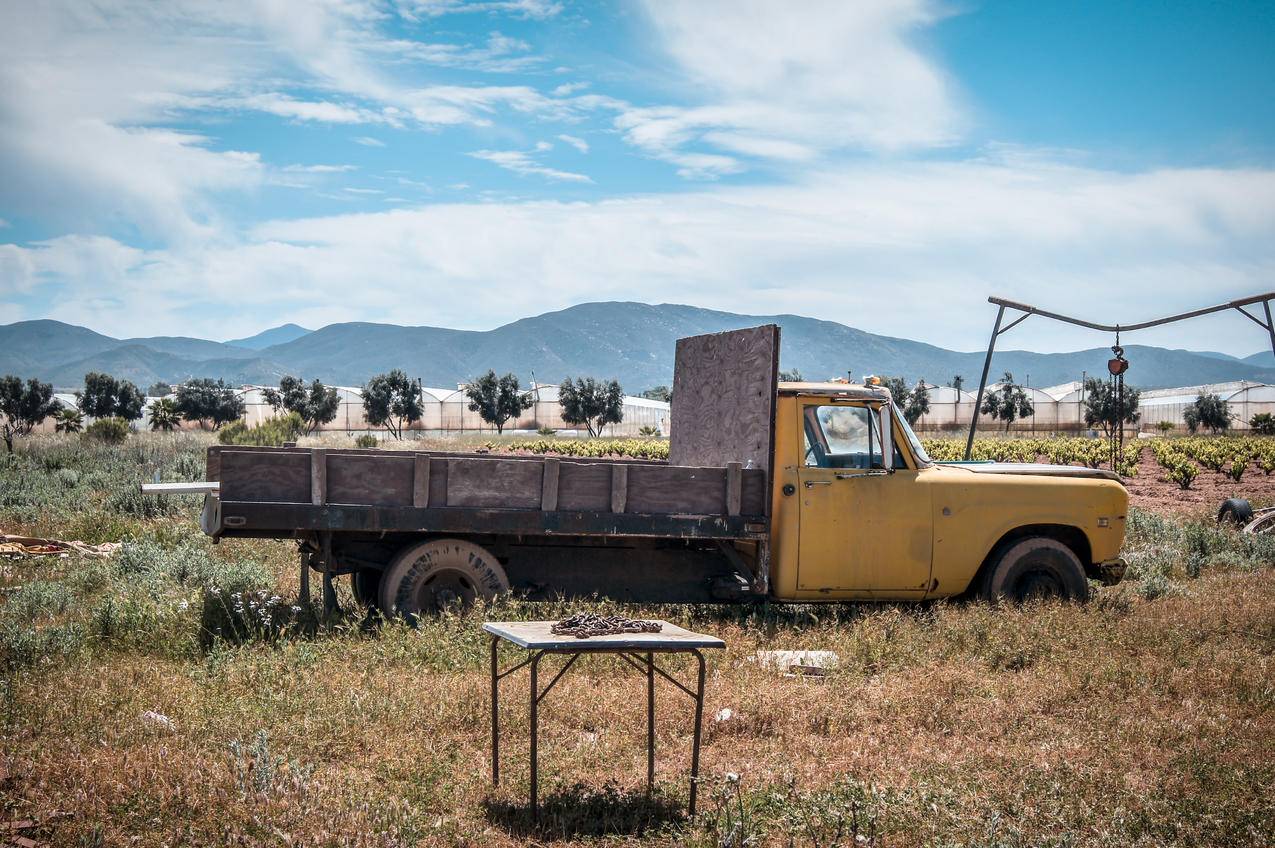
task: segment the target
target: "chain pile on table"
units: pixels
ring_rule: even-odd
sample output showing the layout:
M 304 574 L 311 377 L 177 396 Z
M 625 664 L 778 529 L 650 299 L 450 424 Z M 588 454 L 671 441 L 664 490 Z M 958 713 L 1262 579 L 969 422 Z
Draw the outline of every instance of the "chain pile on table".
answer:
M 602 616 L 592 613 L 578 612 L 553 624 L 550 631 L 556 635 L 572 635 L 579 639 L 583 639 L 591 637 L 627 633 L 659 633 L 662 629 L 662 624 L 656 621 L 626 618 L 622 616 Z

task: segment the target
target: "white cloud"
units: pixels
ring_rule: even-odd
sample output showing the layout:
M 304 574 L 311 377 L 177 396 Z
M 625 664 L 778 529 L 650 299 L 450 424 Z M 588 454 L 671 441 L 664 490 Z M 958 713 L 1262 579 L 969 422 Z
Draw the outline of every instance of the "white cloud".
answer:
M 361 136 L 351 139 L 356 143 L 364 146 L 382 148 L 387 146 L 384 142 L 372 137 L 366 136 Z
M 0 209 L 21 209 L 24 216 L 73 231 L 139 230 L 149 237 L 180 239 L 212 237 L 225 227 L 218 214 L 222 192 L 250 192 L 265 184 L 270 176 L 254 154 L 220 148 L 215 112 L 251 110 L 299 122 L 415 129 L 465 125 L 490 126 L 503 114 L 569 119 L 582 107 L 523 86 L 434 85 L 418 71 L 421 62 L 384 33 L 393 11 L 379 0 L 300 2 L 252 0 L 174 0 L 164 3 L 123 0 L 87 5 L 68 0 L 0 6 L 0 197 Z M 498 69 L 498 64 L 530 61 L 529 46 L 518 40 L 493 32 L 481 47 L 442 51 L 452 64 Z M 551 14 L 551 4 L 505 4 L 504 12 L 532 16 Z M 208 137 L 166 129 L 165 125 L 199 119 Z M 384 143 L 365 134 L 354 140 L 369 147 Z
M 347 164 L 339 165 L 331 165 L 323 164 L 307 165 L 293 164 L 284 167 L 282 170 L 286 172 L 313 173 L 323 174 L 324 173 L 339 173 L 357 170 L 357 166 Z
M 970 163 L 869 164 L 812 174 L 799 185 L 721 188 L 584 203 L 456 203 L 263 224 L 237 242 L 141 252 L 106 240 L 58 239 L 35 248 L 11 248 L 5 261 L 24 263 L 22 278 L 52 287 L 54 316 L 116 334 L 153 332 L 160 323 L 180 323 L 183 332 L 213 335 L 264 310 L 288 314 L 298 299 L 348 319 L 480 328 L 584 301 L 614 299 L 680 302 L 757 314 L 800 313 L 964 350 L 983 347 L 993 312 L 984 299 L 993 293 L 1097 320 L 1139 320 L 1265 290 L 1275 272 L 1275 172 L 1267 170 L 1169 170 L 1127 174 L 1047 162 L 989 160 Z M 1229 337 L 1187 323 L 1163 335 L 1137 333 L 1125 341 L 1250 352 L 1264 341 L 1237 315 Z M 1072 349 L 1110 341 L 1041 321 L 1005 339 L 1006 347 Z M 363 278 L 375 266 L 378 284 L 349 299 L 350 281 Z
M 582 153 L 588 153 L 590 148 L 587 141 L 579 137 L 566 134 L 561 134 L 556 137 L 565 143 L 570 145 Z
M 781 161 L 805 161 L 820 153 L 848 150 L 889 151 L 946 145 L 959 138 L 964 123 L 956 96 L 941 70 L 909 41 L 917 30 L 934 22 L 939 14 L 932 0 L 845 3 L 840 0 L 815 0 L 795 6 L 750 0 L 704 0 L 694 3 L 669 4 L 650 0 L 644 5 L 660 43 L 682 72 L 687 96 L 701 105 L 625 107 L 616 122 L 628 141 L 650 155 L 674 163 L 685 177 L 712 178 L 744 169 L 738 155 Z
M 383 190 L 352 187 L 347 187 L 343 189 L 346 193 L 369 195 L 381 195 L 385 193 Z
M 268 93 L 239 98 L 228 98 L 215 103 L 224 107 L 250 109 L 297 120 L 339 124 L 398 123 L 393 114 L 324 101 L 303 101 L 275 93 Z M 206 105 L 214 105 L 213 101 L 206 101 Z
M 471 69 L 492 73 L 512 73 L 530 70 L 543 63 L 543 59 L 539 56 L 530 54 L 531 46 L 526 41 L 491 32 L 483 47 L 448 43 L 431 43 L 412 40 L 396 40 L 379 42 L 373 49 L 398 57 L 440 66 Z
M 498 12 L 531 19 L 543 20 L 556 16 L 562 12 L 564 6 L 556 0 L 399 0 L 397 5 L 401 13 L 410 18 L 435 17 L 449 14 L 491 12 Z
M 471 157 L 490 162 L 502 168 L 524 176 L 531 175 L 538 175 L 554 181 L 584 183 L 593 183 L 592 179 L 586 175 L 550 168 L 535 161 L 528 153 L 520 151 L 501 151 L 481 150 L 468 153 Z M 539 146 L 535 149 L 542 152 L 546 149 Z
M 558 86 L 553 89 L 553 95 L 557 97 L 566 97 L 586 89 L 591 85 L 587 82 L 576 82 L 572 83 L 564 84 Z

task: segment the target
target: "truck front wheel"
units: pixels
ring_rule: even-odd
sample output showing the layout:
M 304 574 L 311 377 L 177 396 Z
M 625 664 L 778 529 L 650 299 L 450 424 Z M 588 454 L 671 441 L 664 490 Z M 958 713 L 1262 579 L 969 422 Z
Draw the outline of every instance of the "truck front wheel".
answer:
M 980 593 L 985 600 L 995 602 L 1003 599 L 1018 602 L 1049 598 L 1083 601 L 1089 598 L 1088 584 L 1081 561 L 1070 548 L 1052 537 L 1034 536 L 1014 542 L 1001 553 L 985 574 Z
M 409 618 L 416 615 L 437 613 L 449 608 L 467 609 L 479 599 L 489 601 L 498 595 L 509 591 L 509 582 L 504 570 L 496 558 L 479 546 L 461 539 L 436 539 L 408 547 L 396 556 L 384 574 L 380 584 L 380 606 L 386 614 Z

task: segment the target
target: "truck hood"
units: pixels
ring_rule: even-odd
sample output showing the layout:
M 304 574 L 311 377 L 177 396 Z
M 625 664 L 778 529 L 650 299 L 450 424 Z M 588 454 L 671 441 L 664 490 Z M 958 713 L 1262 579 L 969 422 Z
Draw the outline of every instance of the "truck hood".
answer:
M 1040 463 L 973 462 L 969 463 L 938 463 L 943 465 L 982 474 L 1002 474 L 1103 479 L 1123 483 L 1121 477 L 1113 471 L 1079 466 L 1059 465 Z

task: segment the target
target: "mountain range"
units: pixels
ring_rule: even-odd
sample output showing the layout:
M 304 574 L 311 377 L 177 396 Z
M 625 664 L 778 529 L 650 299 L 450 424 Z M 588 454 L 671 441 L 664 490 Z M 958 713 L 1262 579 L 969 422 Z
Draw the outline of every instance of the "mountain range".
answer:
M 875 334 L 837 323 L 795 315 L 751 316 L 681 305 L 599 301 L 527 318 L 485 332 L 356 322 L 334 324 L 312 331 L 290 323 L 244 339 L 224 343 L 180 336 L 116 339 L 82 327 L 51 320 L 31 320 L 0 326 L 0 373 L 51 381 L 58 389 L 77 389 L 87 371 L 104 371 L 145 388 L 155 382 L 175 383 L 194 377 L 222 378 L 234 384 L 275 384 L 285 373 L 338 385 L 360 385 L 376 374 L 399 367 L 428 386 L 449 387 L 491 369 L 513 372 L 525 381 L 555 382 L 569 375 L 619 379 L 629 393 L 672 383 L 674 348 L 677 338 L 774 322 L 781 326 L 781 368 L 798 370 L 807 380 L 874 373 L 944 384 L 961 374 L 967 387 L 976 386 L 985 353 L 951 351 L 921 342 Z M 1135 386 L 1153 388 L 1246 380 L 1275 383 L 1275 356 L 1268 350 L 1243 359 L 1223 354 L 1129 345 L 1124 348 L 1131 365 L 1126 379 Z M 1040 353 L 1018 350 L 997 351 L 992 365 L 991 380 L 1007 371 L 1037 387 L 1079 379 L 1083 373 L 1104 375 L 1109 349 L 1096 348 L 1066 353 Z

